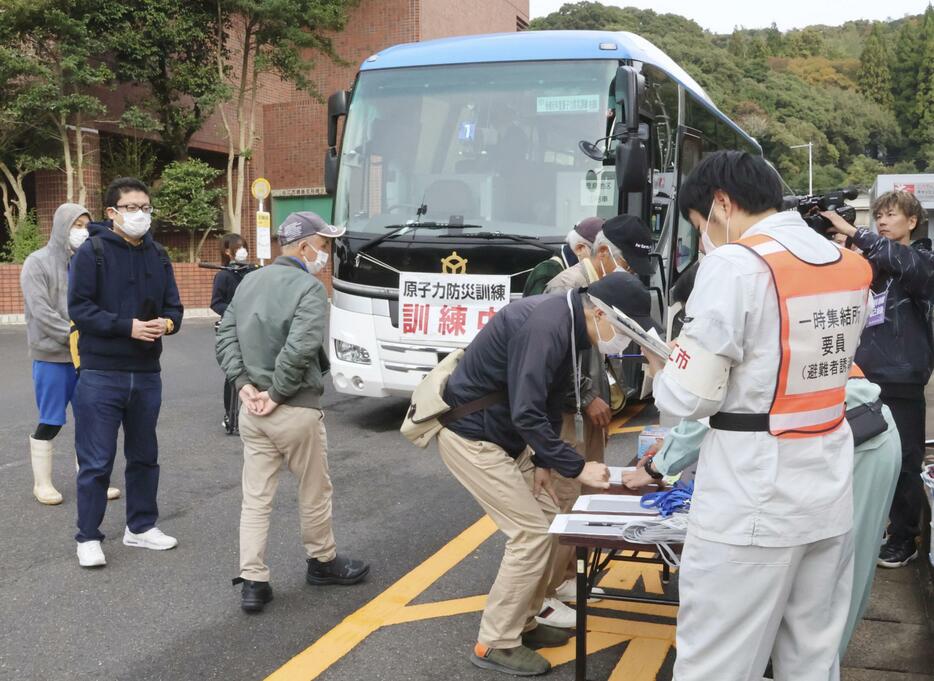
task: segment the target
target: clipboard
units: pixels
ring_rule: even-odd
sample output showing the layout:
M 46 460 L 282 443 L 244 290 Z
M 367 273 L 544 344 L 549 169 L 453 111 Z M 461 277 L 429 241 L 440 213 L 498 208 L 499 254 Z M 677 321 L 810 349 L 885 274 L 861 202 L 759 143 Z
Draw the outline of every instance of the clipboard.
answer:
M 650 352 L 663 360 L 667 360 L 671 352 L 670 348 L 654 329 L 646 331 L 637 322 L 614 306 L 609 306 L 594 296 L 590 296 L 591 302 L 606 315 L 608 320 L 616 330 L 633 341 L 646 351 Z

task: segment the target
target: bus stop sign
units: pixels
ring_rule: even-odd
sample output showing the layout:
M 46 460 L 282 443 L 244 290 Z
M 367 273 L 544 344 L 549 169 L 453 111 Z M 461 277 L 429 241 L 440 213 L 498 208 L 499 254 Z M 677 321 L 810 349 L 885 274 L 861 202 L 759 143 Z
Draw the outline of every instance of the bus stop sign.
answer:
M 271 186 L 268 180 L 261 177 L 254 180 L 251 186 L 251 192 L 254 198 L 261 202 L 265 200 L 271 194 Z

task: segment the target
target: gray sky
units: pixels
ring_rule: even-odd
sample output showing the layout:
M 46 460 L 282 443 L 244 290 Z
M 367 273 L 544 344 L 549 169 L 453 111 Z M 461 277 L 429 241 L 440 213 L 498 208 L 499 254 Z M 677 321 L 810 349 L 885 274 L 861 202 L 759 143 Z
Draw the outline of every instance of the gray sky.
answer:
M 747 28 L 766 28 L 774 21 L 780 29 L 785 30 L 816 24 L 839 25 L 847 21 L 859 19 L 882 20 L 923 13 L 929 0 L 855 0 L 824 2 L 816 2 L 812 0 L 783 0 L 779 2 L 770 2 L 742 0 L 622 0 L 600 0 L 604 5 L 629 6 L 653 10 L 658 13 L 673 13 L 692 19 L 703 27 L 716 33 L 729 33 L 737 25 Z M 560 8 L 566 0 L 530 0 L 530 11 L 532 18 L 546 15 Z

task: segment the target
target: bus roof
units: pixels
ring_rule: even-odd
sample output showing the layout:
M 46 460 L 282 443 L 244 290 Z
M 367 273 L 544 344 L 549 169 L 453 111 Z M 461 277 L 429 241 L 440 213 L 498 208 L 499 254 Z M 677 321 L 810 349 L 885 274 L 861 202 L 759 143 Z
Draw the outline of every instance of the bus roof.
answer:
M 408 67 L 497 62 L 568 60 L 627 59 L 651 64 L 659 68 L 691 94 L 693 98 L 761 150 L 760 145 L 734 122 L 719 110 L 701 86 L 682 68 L 660 49 L 639 35 L 627 32 L 597 31 L 525 31 L 521 32 L 452 37 L 390 47 L 368 58 L 360 67 L 361 71 L 379 70 Z

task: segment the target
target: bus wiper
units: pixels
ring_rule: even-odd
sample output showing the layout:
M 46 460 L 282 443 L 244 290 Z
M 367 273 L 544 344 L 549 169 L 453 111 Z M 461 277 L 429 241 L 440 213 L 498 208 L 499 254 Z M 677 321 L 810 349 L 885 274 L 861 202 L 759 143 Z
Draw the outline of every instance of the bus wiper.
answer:
M 497 231 L 498 232 L 485 232 L 460 235 L 459 238 L 472 239 L 484 239 L 488 240 L 505 239 L 530 245 L 547 251 L 554 256 L 556 250 L 542 243 L 539 237 L 506 233 Z
M 387 233 L 374 238 L 366 242 L 357 249 L 357 254 L 375 246 L 386 240 L 401 234 L 408 230 L 427 229 L 433 230 L 454 229 L 481 229 L 481 225 L 467 224 L 453 224 L 431 221 L 426 221 L 422 222 L 413 222 L 400 225 L 386 225 L 385 228 L 390 229 Z

